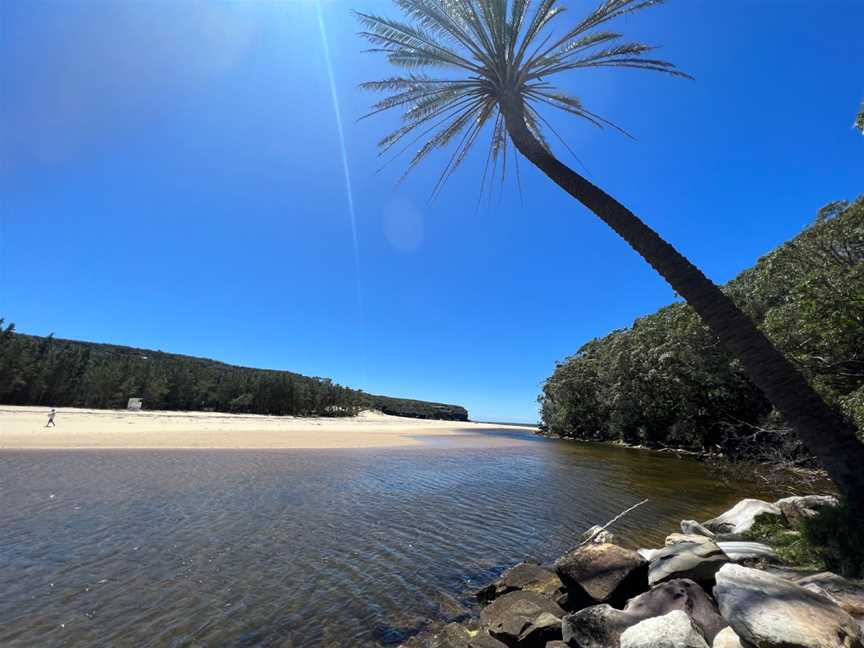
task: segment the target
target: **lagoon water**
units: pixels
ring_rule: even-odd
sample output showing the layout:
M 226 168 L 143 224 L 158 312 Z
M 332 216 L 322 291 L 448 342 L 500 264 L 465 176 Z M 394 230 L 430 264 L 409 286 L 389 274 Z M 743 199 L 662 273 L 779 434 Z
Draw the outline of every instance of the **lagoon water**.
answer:
M 618 536 L 645 545 L 661 543 L 682 517 L 705 520 L 754 490 L 750 484 L 733 489 L 716 481 L 704 464 L 672 456 L 613 447 L 547 440 L 524 433 L 502 431 L 488 448 L 474 438 L 469 447 L 460 447 L 459 438 L 410 449 L 370 450 L 0 451 L 0 645 L 5 647 L 136 646 L 393 646 L 432 619 L 447 619 L 472 602 L 470 592 L 522 558 L 549 561 L 573 545 L 579 533 L 644 498 L 651 500 L 616 526 Z

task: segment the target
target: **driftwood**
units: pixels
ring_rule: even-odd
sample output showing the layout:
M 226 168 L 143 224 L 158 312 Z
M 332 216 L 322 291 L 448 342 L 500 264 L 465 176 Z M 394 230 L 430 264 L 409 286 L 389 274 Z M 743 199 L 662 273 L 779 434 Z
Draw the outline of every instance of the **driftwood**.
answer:
M 576 548 L 589 544 L 601 533 L 606 530 L 625 516 L 637 508 L 648 502 L 648 499 L 645 499 L 623 511 L 609 521 L 601 527 L 597 528 L 584 540 Z

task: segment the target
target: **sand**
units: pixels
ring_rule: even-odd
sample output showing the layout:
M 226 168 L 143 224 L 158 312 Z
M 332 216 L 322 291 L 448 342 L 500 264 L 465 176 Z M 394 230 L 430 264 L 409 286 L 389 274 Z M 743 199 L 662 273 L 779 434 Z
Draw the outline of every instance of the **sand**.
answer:
M 431 421 L 391 416 L 370 412 L 351 418 L 310 418 L 194 412 L 103 410 L 69 408 L 57 409 L 56 427 L 46 428 L 48 407 L 0 406 L 0 449 L 184 449 L 203 448 L 226 449 L 299 449 L 376 448 L 449 444 L 471 447 L 525 443 L 518 436 L 479 434 L 491 430 L 527 430 L 523 427 L 467 422 Z

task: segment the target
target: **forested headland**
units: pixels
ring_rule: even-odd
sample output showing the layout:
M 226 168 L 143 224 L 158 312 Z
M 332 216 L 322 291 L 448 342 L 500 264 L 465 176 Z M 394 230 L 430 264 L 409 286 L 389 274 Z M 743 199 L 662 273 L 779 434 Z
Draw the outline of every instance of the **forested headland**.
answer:
M 576 354 L 557 364 L 539 397 L 543 430 L 552 435 L 589 440 L 614 441 L 658 447 L 671 447 L 760 461 L 780 461 L 807 464 L 809 457 L 779 415 L 688 305 L 676 302 L 634 322 L 632 326 L 586 343 Z M 813 223 L 792 240 L 775 249 L 722 288 L 752 318 L 778 348 L 794 362 L 820 394 L 864 429 L 864 196 L 852 203 L 836 202 L 821 209 Z
M 374 395 L 340 385 L 326 378 L 309 377 L 292 372 L 241 367 L 207 359 L 129 347 L 18 334 L 12 324 L 4 326 L 0 318 L 0 403 L 12 405 L 40 405 L 58 407 L 125 408 L 129 398 L 144 398 L 144 408 L 154 410 L 206 411 L 303 416 L 352 416 L 364 409 L 380 410 L 387 414 L 429 419 L 468 420 L 467 410 L 462 406 Z

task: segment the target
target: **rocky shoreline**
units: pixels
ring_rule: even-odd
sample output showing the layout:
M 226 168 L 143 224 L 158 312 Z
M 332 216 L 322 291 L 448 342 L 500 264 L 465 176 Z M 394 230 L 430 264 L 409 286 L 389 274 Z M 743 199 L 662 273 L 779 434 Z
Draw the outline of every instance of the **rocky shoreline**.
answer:
M 680 531 L 668 535 L 663 548 L 634 550 L 620 545 L 606 528 L 594 527 L 584 535 L 577 545 L 549 566 L 523 562 L 505 571 L 498 579 L 475 593 L 482 608 L 478 618 L 436 626 L 402 644 L 402 648 L 864 648 L 864 584 L 827 572 L 817 573 L 782 565 L 772 547 L 745 539 L 758 517 L 793 524 L 837 503 L 833 496 L 786 497 L 773 503 L 746 498 L 718 517 L 701 523 L 689 519 L 681 522 Z

